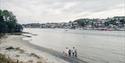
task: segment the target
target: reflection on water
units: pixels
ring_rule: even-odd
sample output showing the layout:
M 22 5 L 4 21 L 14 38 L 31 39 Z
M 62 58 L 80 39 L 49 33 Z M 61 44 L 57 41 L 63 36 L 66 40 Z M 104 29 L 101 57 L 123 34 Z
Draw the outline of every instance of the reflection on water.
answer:
M 38 34 L 37 36 L 33 36 L 31 42 L 31 43 L 48 48 L 58 51 L 62 52 L 62 50 L 66 47 L 72 48 L 74 46 L 77 48 L 78 52 L 78 57 L 83 60 L 88 61 L 90 63 L 123 63 L 125 62 L 124 58 L 125 60 L 125 32 L 123 31 L 95 31 L 79 30 L 72 30 L 56 29 L 27 29 L 23 30 L 26 31 L 30 32 L 34 34 Z

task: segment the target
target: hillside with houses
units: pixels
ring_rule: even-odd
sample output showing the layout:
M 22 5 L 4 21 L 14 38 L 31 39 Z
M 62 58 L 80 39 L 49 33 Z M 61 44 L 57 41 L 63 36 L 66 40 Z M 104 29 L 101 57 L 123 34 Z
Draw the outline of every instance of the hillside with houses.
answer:
M 23 24 L 23 27 L 28 28 L 56 28 L 71 29 L 78 29 L 93 30 L 110 30 L 108 31 L 114 30 L 121 31 L 125 30 L 125 16 L 115 16 L 111 18 L 101 19 L 98 18 L 94 19 L 95 18 L 91 19 L 87 18 L 83 18 L 72 21 L 59 23 L 35 23 Z

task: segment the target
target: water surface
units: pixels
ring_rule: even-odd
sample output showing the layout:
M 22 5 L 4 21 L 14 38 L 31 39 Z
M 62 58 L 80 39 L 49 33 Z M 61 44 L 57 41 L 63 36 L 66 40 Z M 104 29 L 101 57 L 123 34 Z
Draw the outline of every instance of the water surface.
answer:
M 72 48 L 74 46 L 77 48 L 78 52 L 78 58 L 79 58 L 90 63 L 125 63 L 125 35 L 125 31 L 102 31 L 86 30 L 80 30 L 58 29 L 33 29 L 29 28 L 31 29 L 27 29 L 23 30 L 31 33 L 36 34 L 37 34 L 37 36 L 33 36 L 31 42 L 32 43 L 37 45 L 40 46 L 47 48 L 52 49 L 56 51 L 62 52 L 65 48 L 66 47 Z

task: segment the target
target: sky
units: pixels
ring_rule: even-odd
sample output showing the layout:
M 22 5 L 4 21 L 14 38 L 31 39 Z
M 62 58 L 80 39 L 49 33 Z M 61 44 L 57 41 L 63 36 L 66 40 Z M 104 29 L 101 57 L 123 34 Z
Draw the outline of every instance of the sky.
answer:
M 0 9 L 4 10 L 8 10 L 13 12 L 17 19 L 19 23 L 23 24 L 28 23 L 46 23 L 50 22 L 48 23 L 57 22 L 67 22 L 82 18 L 104 18 L 116 16 L 125 16 L 125 0 L 0 0 Z

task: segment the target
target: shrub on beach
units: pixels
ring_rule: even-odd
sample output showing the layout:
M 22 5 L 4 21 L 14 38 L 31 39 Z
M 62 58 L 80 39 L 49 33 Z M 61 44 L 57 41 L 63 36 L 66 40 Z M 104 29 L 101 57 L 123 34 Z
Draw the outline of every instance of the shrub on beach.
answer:
M 6 58 L 6 56 L 1 54 L 0 55 L 0 62 L 5 63 L 16 63 L 9 58 Z

